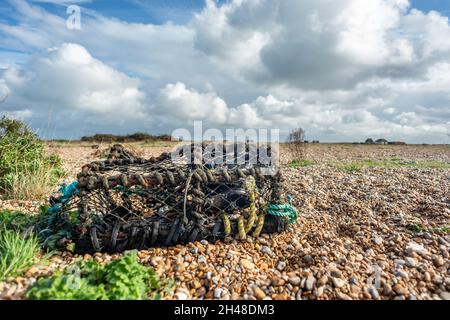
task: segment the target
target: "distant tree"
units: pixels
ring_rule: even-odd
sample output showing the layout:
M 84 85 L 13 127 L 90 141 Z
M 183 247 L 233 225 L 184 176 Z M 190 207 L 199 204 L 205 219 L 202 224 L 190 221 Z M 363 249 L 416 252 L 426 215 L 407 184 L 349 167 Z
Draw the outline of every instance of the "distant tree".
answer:
M 365 144 L 374 144 L 374 140 L 372 138 L 368 138 L 365 142 Z
M 389 143 L 388 142 L 386 139 L 380 138 L 382 139 L 377 139 L 375 142 L 375 144 L 385 145 Z
M 288 152 L 287 153 L 289 161 L 298 160 L 302 160 L 306 158 L 308 144 L 305 141 L 306 133 L 303 128 L 296 128 L 291 131 L 287 139 Z
M 302 143 L 305 141 L 306 133 L 304 129 L 302 128 L 296 128 L 291 131 L 288 137 L 288 143 Z

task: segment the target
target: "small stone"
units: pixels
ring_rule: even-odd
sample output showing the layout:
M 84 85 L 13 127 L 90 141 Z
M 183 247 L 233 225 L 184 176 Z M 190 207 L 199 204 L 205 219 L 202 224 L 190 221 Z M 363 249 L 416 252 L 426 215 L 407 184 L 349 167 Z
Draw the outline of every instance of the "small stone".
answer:
M 328 280 L 328 276 L 326 275 L 324 275 L 318 280 L 317 285 L 320 286 L 325 286 L 323 285 L 327 284 Z
M 342 274 L 340 270 L 334 269 L 330 271 L 330 273 L 331 277 L 338 278 L 342 278 Z
M 410 257 L 406 257 L 405 260 L 406 266 L 411 267 L 409 268 L 414 268 L 416 266 L 417 262 L 418 261 L 414 258 Z
M 409 292 L 404 286 L 400 284 L 396 284 L 393 288 L 393 290 L 399 295 L 401 295 L 405 296 L 409 294 Z
M 406 248 L 407 252 L 412 253 L 412 252 L 417 253 L 422 253 L 426 252 L 426 249 L 421 245 L 414 242 L 409 242 Z
M 265 292 L 261 289 L 259 287 L 255 287 L 253 290 L 255 297 L 259 300 L 263 300 L 266 296 Z
M 276 294 L 272 295 L 272 299 L 275 300 L 289 300 L 289 296 L 287 294 L 283 293 L 284 294 Z
M 266 246 L 262 246 L 260 250 L 261 253 L 266 254 L 271 256 L 272 254 L 273 256 L 273 251 L 269 248 L 271 247 Z
M 378 300 L 379 298 L 379 294 L 376 288 L 372 286 L 369 288 L 369 292 L 372 298 L 373 299 Z
M 205 256 L 202 255 L 198 257 L 198 263 L 201 264 L 206 264 L 207 262 L 207 260 Z
M 297 276 L 291 276 L 293 277 L 289 277 L 288 281 L 290 281 L 288 282 L 294 286 L 298 286 L 300 284 L 301 280 L 301 278 Z
M 285 284 L 285 280 L 284 280 L 281 278 L 273 278 L 271 281 L 272 286 L 277 287 L 283 286 Z
M 191 253 L 193 254 L 197 254 L 198 252 L 198 248 L 196 247 L 192 247 L 190 250 Z
M 383 288 L 383 295 L 388 296 L 390 296 L 392 293 L 392 288 L 389 284 L 385 284 Z
M 286 262 L 284 261 L 279 261 L 277 265 L 277 270 L 282 271 L 286 268 Z
M 312 256 L 310 255 L 305 255 L 302 259 L 305 264 L 305 265 L 310 266 L 314 263 L 314 260 Z
M 379 237 L 375 237 L 371 240 L 377 245 L 381 245 L 383 243 L 383 239 L 382 238 L 378 236 Z
M 322 295 L 324 291 L 325 286 L 324 288 L 324 286 L 319 286 L 321 287 L 316 288 L 313 293 L 315 293 L 313 294 L 317 297 L 315 298 L 320 298 Z
M 195 293 L 197 297 L 201 297 L 203 298 L 205 296 L 206 292 L 206 288 L 204 287 L 199 287 L 201 288 L 197 289 Z
M 182 291 L 177 291 L 175 295 L 176 299 L 179 300 L 188 300 L 188 294 L 186 292 Z
M 435 255 L 434 255 L 432 259 L 433 259 L 433 262 L 436 267 L 440 267 L 444 265 L 445 263 L 444 259 L 442 257 Z
M 198 289 L 203 286 L 201 284 L 197 279 L 195 281 L 194 279 L 193 286 L 194 284 L 194 289 Z
M 337 288 L 340 288 L 346 285 L 346 281 L 342 279 L 338 278 L 332 278 L 333 285 Z
M 253 270 L 255 267 L 255 265 L 253 263 L 246 259 L 242 259 L 240 262 L 243 267 L 249 270 Z
M 404 279 L 408 279 L 409 277 L 407 273 L 403 271 L 399 270 L 394 273 L 395 275 L 396 276 Z
M 354 294 L 357 295 L 361 292 L 361 288 L 358 286 L 354 284 L 351 284 L 350 287 L 351 294 L 352 293 Z
M 444 291 L 440 293 L 440 295 L 441 299 L 446 300 L 450 300 L 450 292 Z
M 214 291 L 214 298 L 216 299 L 220 299 L 222 295 L 223 289 L 221 288 L 216 288 Z
M 305 285 L 307 291 L 312 291 L 313 288 L 316 281 L 315 277 L 311 275 L 307 278 Z
M 351 297 L 343 293 L 339 292 L 337 292 L 337 295 L 336 293 L 338 299 L 343 300 L 354 300 Z
M 86 254 L 83 256 L 83 260 L 87 260 L 92 259 L 92 256 L 90 254 Z

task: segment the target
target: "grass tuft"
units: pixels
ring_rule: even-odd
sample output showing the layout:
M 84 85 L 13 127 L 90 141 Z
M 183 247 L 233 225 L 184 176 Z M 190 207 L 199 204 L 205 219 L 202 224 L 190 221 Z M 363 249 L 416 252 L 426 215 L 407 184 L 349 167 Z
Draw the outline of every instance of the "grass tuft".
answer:
M 18 276 L 34 265 L 38 261 L 37 257 L 40 251 L 40 247 L 37 238 L 32 236 L 24 238 L 20 232 L 4 228 L 0 230 L 0 281 L 10 277 Z
M 289 165 L 290 167 L 295 169 L 303 167 L 307 167 L 315 164 L 315 162 L 310 160 L 298 159 L 296 159 L 292 161 L 291 162 Z

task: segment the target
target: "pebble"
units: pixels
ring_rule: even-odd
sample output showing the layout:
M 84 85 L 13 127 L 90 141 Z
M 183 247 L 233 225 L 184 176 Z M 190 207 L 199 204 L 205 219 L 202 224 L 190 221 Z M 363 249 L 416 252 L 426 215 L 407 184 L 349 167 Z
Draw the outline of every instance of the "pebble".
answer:
M 284 261 L 279 261 L 277 265 L 277 270 L 282 271 L 286 268 L 286 262 Z
M 292 276 L 291 278 L 290 276 L 288 280 L 290 284 L 294 286 L 298 286 L 301 282 L 301 278 L 297 276 Z
M 175 298 L 176 296 L 177 300 L 188 300 L 188 298 L 189 296 L 187 292 L 183 291 L 178 291 L 175 294 Z
M 311 275 L 309 276 L 308 277 L 306 281 L 305 286 L 305 287 L 307 291 L 312 291 L 313 288 L 316 281 L 315 277 Z
M 214 298 L 216 299 L 220 299 L 222 297 L 223 289 L 221 288 L 216 288 L 214 291 Z
M 273 278 L 271 281 L 272 286 L 277 287 L 284 286 L 285 284 L 285 280 L 281 278 L 275 277 L 277 278 Z
M 374 236 L 373 241 L 376 245 L 381 245 L 383 243 L 383 239 L 380 237 L 375 237 Z
M 369 288 L 369 292 L 372 298 L 376 300 L 378 300 L 380 297 L 378 292 L 376 288 L 372 286 Z
M 325 287 L 323 286 L 319 286 L 321 287 L 316 288 L 313 293 L 316 298 L 320 298 L 322 296 L 325 289 Z
M 253 263 L 246 259 L 242 259 L 240 262 L 243 267 L 249 270 L 253 270 L 255 267 L 255 265 Z
M 440 293 L 440 298 L 443 300 L 450 300 L 450 292 L 444 291 Z
M 272 256 L 274 254 L 272 250 L 271 251 L 270 247 L 266 246 L 262 246 L 260 250 L 261 253 L 266 254 Z
M 409 242 L 406 248 L 407 251 L 410 252 L 418 253 L 422 253 L 426 252 L 426 250 L 422 245 L 418 244 L 415 242 Z
M 334 269 L 330 271 L 330 273 L 331 277 L 336 278 L 342 278 L 342 274 L 341 271 L 337 270 L 338 269 Z
M 445 263 L 444 259 L 442 257 L 434 255 L 433 258 L 433 262 L 436 267 L 440 267 L 444 265 Z
M 263 300 L 266 296 L 265 292 L 261 289 L 259 287 L 255 287 L 253 290 L 255 297 L 259 300 Z
M 323 275 L 318 281 L 317 284 L 318 286 L 322 286 L 326 284 L 327 284 L 328 280 L 328 276 L 327 275 Z
M 383 288 L 383 295 L 388 296 L 390 296 L 392 293 L 392 289 L 391 285 L 387 284 L 385 284 Z
M 404 286 L 400 284 L 396 284 L 393 288 L 393 290 L 399 295 L 401 295 L 405 296 L 409 294 L 409 292 Z
M 334 278 L 333 276 L 332 280 L 334 287 L 339 288 L 340 288 L 346 285 L 346 281 L 342 279 L 338 278 Z
M 410 257 L 406 257 L 405 259 L 405 263 L 408 267 L 413 268 L 416 266 L 417 262 L 418 261 L 414 258 Z
M 312 256 L 310 255 L 305 255 L 302 259 L 306 266 L 311 266 L 314 262 L 314 260 Z
M 395 272 L 395 276 L 405 279 L 408 279 L 409 277 L 407 273 L 403 271 L 399 270 Z
M 283 293 L 281 294 L 276 294 L 272 295 L 272 299 L 275 300 L 289 300 L 289 295 L 285 294 L 287 293 Z
M 351 297 L 346 294 L 343 293 L 338 291 L 337 294 L 336 293 L 338 299 L 343 300 L 354 300 Z

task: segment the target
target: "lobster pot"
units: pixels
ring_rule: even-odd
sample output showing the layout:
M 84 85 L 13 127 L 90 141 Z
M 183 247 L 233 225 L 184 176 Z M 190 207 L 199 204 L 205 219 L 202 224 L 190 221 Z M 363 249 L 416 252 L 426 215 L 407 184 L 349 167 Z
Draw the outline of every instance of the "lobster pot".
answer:
M 108 160 L 94 162 L 83 167 L 78 177 L 77 191 L 75 195 L 63 202 L 60 209 L 62 213 L 76 213 L 78 224 L 76 228 L 75 247 L 77 252 L 119 252 L 125 250 L 147 248 L 157 246 L 168 246 L 201 240 L 216 241 L 236 238 L 242 240 L 249 236 L 258 236 L 262 233 L 271 233 L 285 231 L 287 224 L 286 218 L 266 214 L 270 203 L 284 203 L 281 174 L 277 171 L 270 175 L 264 174 L 266 167 L 252 162 L 249 153 L 245 154 L 243 164 L 219 165 L 212 163 L 186 164 L 181 161 L 175 161 L 168 152 L 156 158 L 146 159 L 136 157 L 117 144 L 110 151 Z M 186 156 L 181 152 L 181 160 L 186 160 Z

